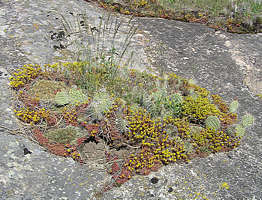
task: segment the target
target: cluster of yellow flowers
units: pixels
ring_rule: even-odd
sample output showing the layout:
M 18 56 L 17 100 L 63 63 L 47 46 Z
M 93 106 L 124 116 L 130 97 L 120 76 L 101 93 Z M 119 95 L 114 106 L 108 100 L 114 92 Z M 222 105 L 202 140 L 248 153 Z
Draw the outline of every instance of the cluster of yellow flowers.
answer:
M 19 110 L 16 110 L 15 108 L 14 112 L 15 112 L 17 117 L 24 122 L 34 124 L 38 123 L 41 119 L 47 119 L 49 116 L 49 111 L 44 108 L 37 110 L 32 110 L 28 108 L 23 108 Z
M 179 135 L 182 139 L 186 139 L 190 138 L 190 133 L 189 122 L 185 119 L 176 118 L 174 119 L 170 118 L 168 122 L 176 126 L 177 128 L 177 132 L 178 130 Z
M 69 124 L 75 125 L 75 124 L 77 121 L 77 111 L 75 109 L 69 110 L 69 108 L 65 107 L 63 110 L 63 116 L 66 122 Z
M 163 163 L 167 164 L 171 162 L 175 162 L 181 159 L 187 159 L 187 155 L 185 153 L 183 144 L 179 144 L 172 140 L 169 136 L 165 130 L 166 125 L 176 120 L 172 118 L 162 121 L 158 120 L 152 120 L 145 110 L 132 111 L 129 107 L 128 111 L 129 131 L 129 137 L 131 141 L 140 142 L 142 150 L 138 153 L 136 155 L 132 154 L 128 161 L 125 165 L 129 170 L 134 171 L 138 173 L 145 168 L 149 169 L 154 168 L 155 164 Z
M 131 7 L 135 9 L 138 8 L 143 7 L 149 3 L 145 0 L 135 0 L 133 1 L 132 2 Z
M 41 67 L 39 65 L 27 64 L 29 65 L 24 65 L 21 69 L 17 69 L 9 79 L 10 80 L 10 84 L 13 88 L 17 89 L 23 86 L 27 83 L 34 79 L 39 75 L 41 71 Z
M 190 84 L 190 87 L 194 89 L 197 93 L 199 95 L 202 97 L 209 97 L 207 96 L 211 93 L 206 89 L 201 87 L 193 84 Z
M 80 154 L 81 153 L 77 152 L 76 148 L 69 144 L 66 144 L 65 147 L 66 152 L 64 154 L 65 157 L 71 157 L 75 160 L 79 160 L 81 159 Z
M 110 102 L 110 108 L 103 112 L 104 119 L 98 121 L 102 123 L 90 124 L 85 120 L 80 124 L 90 131 L 90 136 L 96 136 L 100 133 L 99 128 L 103 128 L 101 132 L 110 145 L 116 147 L 125 144 L 136 149 L 126 160 L 124 166 L 128 173 L 123 172 L 120 178 L 126 174 L 128 180 L 133 173 L 138 173 L 145 174 L 156 169 L 162 165 L 183 160 L 188 161 L 193 154 L 203 150 L 211 152 L 217 152 L 237 147 L 240 143 L 241 137 L 232 136 L 226 132 L 228 127 L 236 122 L 237 118 L 237 113 L 230 113 L 227 104 L 224 103 L 219 95 L 211 95 L 212 99 L 210 98 L 209 91 L 191 83 L 173 73 L 169 74 L 167 79 L 150 74 L 139 73 L 132 68 L 127 74 L 129 77 L 127 81 L 123 83 L 130 83 L 125 87 L 120 84 L 119 88 L 115 87 L 110 87 L 114 90 L 120 91 L 121 95 L 110 90 L 112 93 L 110 98 L 114 99 L 114 103 Z M 62 80 L 68 79 L 67 75 L 62 73 L 67 72 L 72 82 L 78 85 L 78 77 L 85 75 L 84 83 L 94 84 L 98 88 L 104 84 L 104 80 L 111 71 L 107 66 L 102 63 L 100 68 L 95 66 L 85 67 L 90 64 L 86 62 L 58 63 L 50 65 L 45 65 L 42 71 L 39 65 L 25 65 L 19 70 L 16 71 L 10 79 L 11 86 L 15 89 L 19 89 L 40 75 L 44 78 L 55 73 L 54 77 L 56 78 L 58 73 L 63 74 Z M 134 105 L 125 98 L 123 100 L 121 94 L 131 85 L 153 92 L 156 87 L 155 80 L 164 84 L 168 83 L 168 88 L 167 93 L 176 93 L 180 89 L 179 100 L 172 96 L 167 97 L 171 99 L 164 100 L 172 111 L 172 115 L 168 113 L 164 118 L 159 117 L 155 119 L 153 114 L 139 106 Z M 17 117 L 24 122 L 32 124 L 36 124 L 44 119 L 50 121 L 50 112 L 44 108 L 37 108 L 34 103 L 35 108 L 29 107 L 22 108 L 14 111 Z M 79 116 L 89 103 L 90 97 L 86 102 L 77 104 L 72 107 L 67 106 L 59 113 L 68 124 L 78 126 L 80 121 Z M 219 129 L 214 130 L 206 127 L 204 123 L 209 116 L 215 117 L 220 124 Z M 73 146 L 67 145 L 65 155 L 70 156 L 77 161 L 81 157 Z M 121 77 L 115 77 L 112 85 L 123 82 Z M 174 114 L 177 108 L 174 102 L 179 101 L 179 114 Z M 21 95 L 25 96 L 22 90 L 18 91 Z M 128 106 L 130 102 L 132 108 Z
M 195 99 L 191 96 L 188 96 L 183 99 L 185 100 L 183 105 L 182 106 L 183 111 L 183 115 L 188 116 L 194 119 L 206 119 L 208 116 L 213 115 L 217 116 L 221 115 L 221 111 L 213 104 L 211 104 L 208 98 L 199 96 Z
M 194 140 L 198 145 L 199 146 L 203 146 L 207 145 L 210 151 L 217 152 L 219 151 L 224 147 L 231 147 L 236 148 L 240 143 L 240 138 L 236 137 L 237 138 L 232 138 L 222 131 L 216 131 L 212 129 L 207 128 L 202 131 L 197 135 L 195 135 L 192 137 Z

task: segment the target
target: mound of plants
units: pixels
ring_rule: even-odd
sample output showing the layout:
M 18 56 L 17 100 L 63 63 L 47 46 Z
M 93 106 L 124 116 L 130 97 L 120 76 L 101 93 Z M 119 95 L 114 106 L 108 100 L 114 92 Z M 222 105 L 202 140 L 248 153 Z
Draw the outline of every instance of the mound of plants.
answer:
M 237 115 L 239 104 L 236 99 L 228 105 L 218 94 L 212 94 L 207 90 L 173 73 L 166 74 L 159 76 L 118 66 L 105 59 L 101 59 L 98 65 L 94 65 L 88 62 L 58 63 L 43 66 L 35 65 L 25 65 L 13 73 L 10 79 L 10 84 L 17 98 L 14 107 L 15 116 L 28 128 L 27 133 L 41 145 L 47 148 L 50 152 L 60 156 L 70 157 L 83 164 L 90 162 L 83 149 L 90 145 L 96 154 L 96 145 L 103 146 L 102 163 L 112 178 L 111 186 L 118 186 L 124 183 L 137 174 L 147 175 L 152 171 L 156 171 L 163 166 L 173 163 L 179 163 L 188 162 L 197 157 L 205 157 L 213 153 L 229 151 L 239 146 L 242 138 L 244 136 L 246 127 L 251 126 L 254 120 L 250 114 L 241 117 Z M 100 149 L 100 162 L 101 160 L 101 147 Z M 88 153 L 93 154 L 89 148 Z
M 262 18 L 261 14 L 262 10 L 262 3 L 258 1 L 248 0 L 234 1 L 236 0 L 223 0 L 219 1 L 207 0 L 140 0 L 123 0 L 119 1 L 109 0 L 97 0 L 98 5 L 101 7 L 111 11 L 118 12 L 122 14 L 143 17 L 157 17 L 188 22 L 194 22 L 208 25 L 208 26 L 217 30 L 222 30 L 234 33 L 257 33 L 262 32 Z

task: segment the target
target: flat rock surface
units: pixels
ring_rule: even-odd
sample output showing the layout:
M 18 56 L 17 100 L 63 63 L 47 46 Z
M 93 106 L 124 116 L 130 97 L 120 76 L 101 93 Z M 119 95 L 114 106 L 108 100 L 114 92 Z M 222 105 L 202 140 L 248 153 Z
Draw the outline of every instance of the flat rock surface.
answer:
M 217 32 L 199 24 L 192 24 L 160 19 L 142 18 L 135 18 L 136 23 L 141 25 L 139 32 L 135 37 L 134 44 L 130 46 L 135 49 L 136 66 L 144 70 L 146 61 L 159 71 L 173 71 L 182 76 L 196 80 L 200 86 L 205 87 L 212 92 L 220 94 L 228 103 L 237 97 L 241 106 L 239 112 L 240 116 L 247 112 L 251 113 L 256 119 L 254 126 L 248 130 L 240 146 L 232 152 L 215 154 L 205 158 L 192 160 L 189 164 L 175 164 L 164 167 L 158 171 L 147 176 L 137 176 L 118 188 L 114 188 L 103 195 L 100 199 L 208 199 L 262 199 L 262 100 L 255 95 L 261 93 L 262 35 L 234 35 L 229 33 Z M 109 178 L 104 169 L 93 164 L 81 165 L 72 160 L 56 156 L 49 153 L 43 148 L 24 137 L 12 134 L 19 126 L 12 112 L 12 96 L 8 84 L 8 79 L 10 70 L 28 63 L 46 64 L 64 58 L 61 52 L 55 51 L 54 45 L 60 45 L 60 41 L 45 40 L 45 37 L 50 38 L 50 31 L 59 31 L 62 26 L 57 15 L 48 12 L 55 10 L 57 13 L 70 15 L 70 12 L 86 11 L 94 24 L 101 16 L 103 11 L 88 3 L 79 0 L 59 0 L 47 2 L 43 0 L 34 1 L 0 0 L 0 43 L 1 47 L 0 58 L 0 181 L 0 200 L 23 200 L 27 199 L 54 200 L 62 199 L 75 200 L 97 199 L 93 196 Z M 118 43 L 121 47 L 121 39 Z M 123 36 L 125 31 L 119 37 Z

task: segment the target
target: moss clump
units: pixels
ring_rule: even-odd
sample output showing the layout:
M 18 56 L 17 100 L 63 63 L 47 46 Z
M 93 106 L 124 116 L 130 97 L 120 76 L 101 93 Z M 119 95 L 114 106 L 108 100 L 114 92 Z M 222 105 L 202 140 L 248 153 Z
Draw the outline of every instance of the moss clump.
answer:
M 88 134 L 84 132 L 79 128 L 72 126 L 68 126 L 64 128 L 54 129 L 52 129 L 43 134 L 45 135 L 44 136 L 50 140 L 52 142 L 54 142 L 64 144 L 76 145 L 77 143 L 77 139 L 83 137 L 87 135 Z
M 66 85 L 65 83 L 61 81 L 43 80 L 40 79 L 36 81 L 28 91 L 29 95 L 31 95 L 39 98 L 43 101 L 53 101 L 55 96 L 57 92 L 68 87 Z

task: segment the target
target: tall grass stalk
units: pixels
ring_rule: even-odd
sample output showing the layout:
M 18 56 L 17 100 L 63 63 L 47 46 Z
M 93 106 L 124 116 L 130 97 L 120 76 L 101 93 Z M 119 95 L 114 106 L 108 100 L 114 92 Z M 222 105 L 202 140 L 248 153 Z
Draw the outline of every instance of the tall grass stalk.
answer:
M 123 35 L 123 30 L 120 30 L 124 22 L 116 17 L 109 13 L 101 16 L 98 23 L 94 25 L 90 25 L 87 14 L 83 14 L 71 15 L 70 18 L 65 15 L 59 14 L 61 18 L 61 22 L 64 30 L 66 34 L 66 38 L 69 42 L 67 46 L 69 51 L 73 54 L 71 59 L 75 61 L 87 61 L 91 64 L 98 65 L 101 61 L 106 59 L 112 63 L 114 62 L 115 65 L 120 65 L 124 64 L 123 59 L 126 54 L 131 43 L 131 40 L 135 33 L 136 33 L 137 29 L 132 22 L 132 16 L 126 23 L 125 21 L 127 29 Z M 125 64 L 129 64 L 132 59 L 133 54 L 134 53 L 130 52 L 130 56 L 125 59 L 126 60 Z

